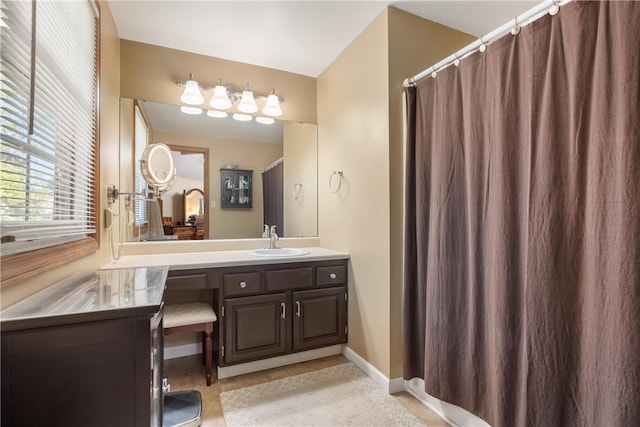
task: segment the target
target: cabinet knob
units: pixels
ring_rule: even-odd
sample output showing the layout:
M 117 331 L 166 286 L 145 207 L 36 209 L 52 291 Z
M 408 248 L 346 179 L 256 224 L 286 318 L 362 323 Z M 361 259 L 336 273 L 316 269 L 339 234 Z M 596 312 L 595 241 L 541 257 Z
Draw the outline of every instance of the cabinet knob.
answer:
M 240 287 L 244 289 L 245 287 L 246 289 L 247 283 L 245 281 L 241 281 L 239 285 L 240 285 Z
M 336 275 L 335 273 L 331 273 L 329 276 L 330 279 L 335 280 L 337 276 Z

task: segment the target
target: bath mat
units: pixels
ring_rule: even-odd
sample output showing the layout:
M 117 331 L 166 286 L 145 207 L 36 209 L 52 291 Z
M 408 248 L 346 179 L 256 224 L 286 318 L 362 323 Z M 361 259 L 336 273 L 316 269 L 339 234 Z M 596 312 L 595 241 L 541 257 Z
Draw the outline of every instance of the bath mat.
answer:
M 328 368 L 236 390 L 220 393 L 225 422 L 229 427 L 242 426 L 424 426 L 423 422 L 416 417 L 355 366 L 351 362 Z

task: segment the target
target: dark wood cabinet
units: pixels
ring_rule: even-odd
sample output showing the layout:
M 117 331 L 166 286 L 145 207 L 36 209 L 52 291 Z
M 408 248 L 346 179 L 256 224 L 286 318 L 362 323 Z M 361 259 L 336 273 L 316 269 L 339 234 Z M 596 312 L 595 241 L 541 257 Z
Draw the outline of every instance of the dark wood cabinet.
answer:
M 223 291 L 222 315 L 220 321 L 224 337 L 221 337 L 220 366 L 236 364 L 347 342 L 347 287 L 346 260 L 306 262 L 286 264 L 275 264 L 247 267 L 227 268 L 220 272 Z
M 165 235 L 175 235 L 177 240 L 203 240 L 204 236 L 204 225 L 164 225 L 163 227 Z
M 227 363 L 231 363 L 251 359 L 265 358 L 282 354 L 286 352 L 287 296 L 283 293 L 236 298 L 225 300 L 225 332 L 226 340 L 224 357 Z
M 153 267 L 139 270 L 115 270 L 93 274 L 74 276 L 24 300 L 3 313 L 1 339 L 2 411 L 1 426 L 106 426 L 162 426 L 162 316 L 161 303 L 167 270 Z M 142 291 L 133 288 L 134 282 L 143 284 Z
M 63 426 L 149 426 L 152 415 L 149 385 L 152 381 L 152 371 L 150 363 L 151 330 L 149 318 L 110 320 L 23 330 L 3 333 L 2 348 L 3 367 L 2 374 L 2 426 L 17 426 L 58 425 Z
M 293 340 L 292 344 L 293 350 L 304 350 L 337 343 L 346 342 L 347 330 L 346 318 L 347 308 L 347 294 L 344 286 L 321 289 L 293 292 L 293 302 L 295 311 L 293 315 Z
M 252 208 L 252 190 L 253 189 L 252 180 L 253 170 L 231 169 L 220 169 L 221 173 L 221 208 Z

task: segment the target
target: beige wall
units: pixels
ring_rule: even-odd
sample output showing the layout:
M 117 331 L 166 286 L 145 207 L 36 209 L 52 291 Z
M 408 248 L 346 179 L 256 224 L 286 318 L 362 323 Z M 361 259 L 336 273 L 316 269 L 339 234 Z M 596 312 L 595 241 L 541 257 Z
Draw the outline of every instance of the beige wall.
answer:
M 389 378 L 402 376 L 401 336 L 402 332 L 402 233 L 404 180 L 403 176 L 402 81 L 474 40 L 469 36 L 393 8 L 387 8 L 367 28 L 318 78 L 319 170 L 319 233 L 321 246 L 351 252 L 349 316 L 349 346 Z M 343 188 L 333 195 L 325 183 L 334 170 L 344 170 Z
M 314 78 L 268 68 L 242 63 L 156 46 L 125 40 L 121 40 L 121 93 L 123 97 L 180 105 L 179 98 L 183 89 L 175 85 L 176 81 L 186 81 L 188 74 L 192 73 L 201 86 L 213 87 L 220 77 L 225 84 L 234 84 L 242 90 L 247 82 L 256 95 L 266 95 L 274 88 L 282 100 L 283 115 L 279 119 L 312 123 L 316 123 L 316 91 Z M 211 96 L 207 94 L 204 100 L 207 104 Z
M 153 142 L 183 146 L 209 148 L 209 188 L 210 194 L 207 200 L 215 202 L 215 208 L 209 202 L 209 237 L 215 239 L 240 238 L 261 238 L 263 211 L 262 184 L 261 172 L 264 168 L 282 156 L 282 144 L 232 140 L 224 140 L 195 135 L 181 134 L 163 131 L 155 131 Z M 237 164 L 239 169 L 246 169 L 253 170 L 253 201 L 251 209 L 220 209 L 220 168 L 227 163 Z
M 384 374 L 389 375 L 389 272 L 389 192 L 388 64 L 387 12 L 385 9 L 318 78 L 319 190 L 319 226 L 320 246 L 349 252 L 351 256 L 349 284 L 349 346 Z M 331 193 L 328 186 L 330 175 L 337 170 L 343 170 L 344 178 L 339 193 Z
M 293 237 L 300 237 L 317 236 L 317 214 L 318 210 L 317 195 L 318 184 L 317 175 L 317 126 L 312 124 L 293 122 L 285 122 L 283 131 L 284 175 L 284 192 L 283 196 L 284 214 L 284 236 Z M 297 191 L 296 184 L 303 184 Z M 297 198 L 293 197 L 296 191 Z
M 100 0 L 101 15 L 100 78 L 100 179 L 101 185 L 99 189 L 100 205 L 103 209 L 107 206 L 106 199 L 106 183 L 118 183 L 119 106 L 120 84 L 120 40 L 107 3 Z M 49 286 L 54 283 L 77 272 L 95 270 L 108 261 L 109 253 L 109 241 L 107 232 L 101 229 L 100 250 L 94 254 L 80 258 L 73 262 L 62 267 L 53 269 L 15 285 L 0 289 L 0 303 L 3 308 L 13 304 L 18 301 Z

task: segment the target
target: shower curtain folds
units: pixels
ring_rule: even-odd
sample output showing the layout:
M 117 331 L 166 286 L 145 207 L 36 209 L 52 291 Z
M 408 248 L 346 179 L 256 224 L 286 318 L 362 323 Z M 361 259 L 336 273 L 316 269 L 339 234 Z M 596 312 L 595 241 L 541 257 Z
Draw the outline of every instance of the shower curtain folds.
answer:
M 545 16 L 522 29 L 518 36 L 499 39 L 486 50 L 440 72 L 437 78 L 422 80 L 407 90 L 407 142 L 404 313 L 404 379 L 423 378 L 427 394 L 465 408 L 495 426 L 628 426 L 640 423 L 640 142 L 640 2 L 570 2 L 555 16 Z

